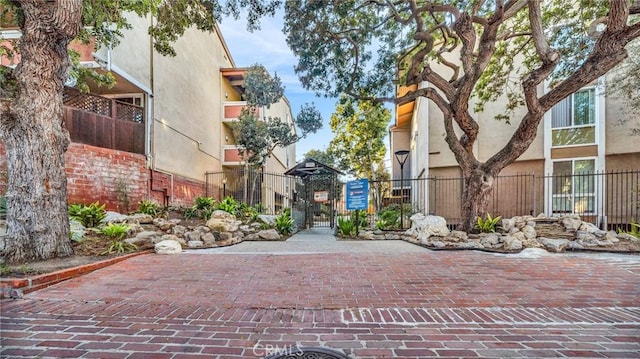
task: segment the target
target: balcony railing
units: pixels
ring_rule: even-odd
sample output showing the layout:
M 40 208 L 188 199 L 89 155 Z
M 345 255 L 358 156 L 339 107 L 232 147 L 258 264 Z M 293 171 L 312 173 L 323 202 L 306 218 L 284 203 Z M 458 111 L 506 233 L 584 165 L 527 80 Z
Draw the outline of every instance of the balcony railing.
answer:
M 93 94 L 86 94 L 73 89 L 66 88 L 64 95 L 64 117 L 66 127 L 73 142 L 86 144 L 99 147 L 141 154 L 145 154 L 145 139 L 144 108 L 142 107 L 118 101 Z
M 64 105 L 105 116 L 138 123 L 144 123 L 144 107 L 135 105 L 89 93 L 84 93 L 72 88 L 65 88 L 63 99 Z
M 247 101 L 234 101 L 232 102 L 225 102 L 223 105 L 223 122 L 232 122 L 237 121 L 242 111 L 247 105 Z M 256 109 L 257 113 L 256 114 L 259 118 L 263 116 L 261 109 Z

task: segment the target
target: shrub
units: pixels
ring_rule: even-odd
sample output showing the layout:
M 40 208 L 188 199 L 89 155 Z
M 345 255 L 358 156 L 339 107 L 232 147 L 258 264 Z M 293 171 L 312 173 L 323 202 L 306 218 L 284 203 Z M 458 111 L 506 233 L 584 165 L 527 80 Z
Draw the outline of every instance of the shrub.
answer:
M 127 252 L 132 251 L 137 249 L 137 246 L 134 244 L 128 243 L 124 241 L 116 239 L 114 239 L 111 243 L 108 249 L 102 253 L 103 255 L 110 254 L 118 253 L 118 254 Z
M 98 226 L 100 222 L 106 215 L 105 209 L 105 205 L 100 205 L 99 202 L 95 202 L 89 205 L 79 204 L 73 204 L 68 207 L 68 213 L 70 217 L 79 221 L 84 226 L 88 228 L 93 228 Z
M 216 209 L 220 210 L 236 215 L 236 213 L 239 207 L 239 205 L 234 198 L 230 197 L 227 197 L 221 201 L 216 207 Z
M 476 228 L 482 233 L 491 233 L 495 232 L 498 223 L 501 219 L 501 215 L 494 218 L 493 219 L 489 213 L 488 214 L 487 212 L 485 220 L 480 217 L 477 218 Z
M 384 209 L 380 213 L 380 219 L 376 223 L 376 227 L 379 229 L 393 229 L 398 228 L 400 220 L 400 215 L 399 206 L 390 206 Z
M 625 233 L 640 239 L 640 224 L 636 223 L 633 220 L 630 224 L 630 230 L 626 231 L 622 229 L 619 228 L 617 232 L 620 233 Z
M 338 234 L 344 237 L 350 237 L 355 236 L 356 232 L 356 228 L 354 219 L 343 217 L 338 217 Z
M 195 209 L 200 210 L 212 208 L 215 206 L 215 199 L 210 197 L 201 196 L 196 198 L 195 199 L 194 206 L 193 206 Z
M 251 206 L 244 202 L 242 202 L 238 204 L 236 215 L 238 218 L 242 218 L 247 220 L 251 222 L 253 222 L 257 220 L 259 213 L 258 209 L 255 207 Z
M 290 214 L 285 211 L 286 212 L 275 218 L 275 226 L 279 233 L 284 234 L 282 235 L 287 235 L 293 232 L 294 222 L 295 221 L 291 218 Z
M 138 209 L 136 213 L 141 213 L 149 215 L 156 217 L 160 212 L 161 214 L 161 209 L 159 205 L 154 202 L 146 200 L 145 200 L 138 202 Z
M 121 224 L 111 223 L 101 229 L 101 233 L 111 238 L 118 240 L 122 239 L 127 233 L 130 227 L 126 224 Z

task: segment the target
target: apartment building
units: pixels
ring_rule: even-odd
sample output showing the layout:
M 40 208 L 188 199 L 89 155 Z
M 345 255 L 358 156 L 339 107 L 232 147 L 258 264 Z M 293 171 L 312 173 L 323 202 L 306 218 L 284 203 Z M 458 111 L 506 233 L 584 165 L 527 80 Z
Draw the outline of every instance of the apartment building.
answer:
M 69 86 L 64 93 L 65 120 L 72 142 L 66 155 L 69 203 L 84 203 L 98 200 L 110 209 L 132 210 L 139 200 L 150 199 L 163 205 L 191 205 L 195 197 L 205 195 L 205 173 L 232 170 L 244 164 L 238 153 L 230 126 L 233 119 L 229 114 L 245 104 L 241 101 L 243 68 L 238 70 L 217 26 L 212 34 L 191 28 L 173 44 L 177 54 L 174 58 L 160 55 L 153 50 L 148 28 L 152 21 L 150 17 L 127 16 L 132 28 L 123 31 L 124 36 L 116 47 L 97 49 L 93 46 L 74 43 L 70 45 L 81 54 L 81 65 L 102 72 L 110 71 L 116 78 L 116 85 L 110 88 L 89 83 L 90 93 L 82 93 Z M 295 145 L 278 149 L 266 163 L 265 170 L 282 174 L 294 160 Z M 268 114 L 293 121 L 289 104 L 284 97 L 280 102 L 270 108 Z M 0 38 L 20 37 L 18 29 L 3 27 Z M 0 167 L 6 170 L 5 155 L 0 157 Z M 11 60 L 4 58 L 2 64 L 11 66 Z

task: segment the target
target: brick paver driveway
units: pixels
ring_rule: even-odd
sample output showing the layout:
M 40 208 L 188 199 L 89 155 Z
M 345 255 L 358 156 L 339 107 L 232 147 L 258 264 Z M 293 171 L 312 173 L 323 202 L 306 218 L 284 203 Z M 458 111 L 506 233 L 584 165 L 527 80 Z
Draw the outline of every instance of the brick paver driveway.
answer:
M 411 253 L 376 252 L 366 253 L 282 254 L 216 254 L 144 255 L 28 295 L 22 300 L 2 301 L 2 357 L 161 358 L 256 358 L 302 346 L 325 346 L 339 349 L 356 358 L 497 357 L 640 357 L 640 261 L 638 256 L 555 255 L 527 258 L 466 251 L 433 252 L 418 247 Z

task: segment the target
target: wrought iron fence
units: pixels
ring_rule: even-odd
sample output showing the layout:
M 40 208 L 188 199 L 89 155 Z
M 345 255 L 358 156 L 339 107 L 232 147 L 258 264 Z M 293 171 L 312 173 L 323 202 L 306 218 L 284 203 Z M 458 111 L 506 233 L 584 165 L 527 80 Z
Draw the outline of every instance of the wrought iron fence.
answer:
M 537 215 L 541 213 L 551 216 L 578 214 L 584 220 L 595 224 L 603 229 L 630 229 L 631 223 L 640 223 L 640 170 L 596 173 L 580 173 L 573 175 L 551 175 L 521 174 L 496 177 L 486 211 L 493 216 L 508 218 L 520 215 Z M 461 221 L 461 210 L 464 181 L 462 177 L 426 177 L 417 179 L 405 179 L 402 187 L 399 180 L 379 181 L 370 181 L 369 206 L 366 225 L 372 229 L 381 225 L 381 220 L 397 221 L 394 228 L 406 228 L 410 226 L 409 216 L 418 212 L 444 217 L 451 228 L 456 228 Z M 309 215 L 308 208 L 319 208 L 307 194 L 318 188 L 304 188 L 305 184 L 298 178 L 276 174 L 240 170 L 228 172 L 208 172 L 206 176 L 207 195 L 219 199 L 228 196 L 247 203 L 263 207 L 263 213 L 278 213 L 284 208 L 290 208 L 301 216 Z M 331 215 L 352 215 L 346 209 L 345 191 L 341 190 L 331 204 L 334 210 L 325 212 Z M 405 217 L 402 223 L 398 217 Z M 401 211 L 404 216 L 397 216 Z

